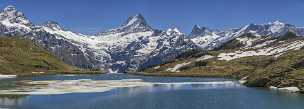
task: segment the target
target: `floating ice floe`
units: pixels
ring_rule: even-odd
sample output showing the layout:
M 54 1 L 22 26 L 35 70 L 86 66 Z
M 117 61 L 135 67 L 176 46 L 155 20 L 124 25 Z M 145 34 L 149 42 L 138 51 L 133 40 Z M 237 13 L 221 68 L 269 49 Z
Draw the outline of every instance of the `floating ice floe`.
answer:
M 18 76 L 16 75 L 4 75 L 0 74 L 0 79 L 1 79 L 14 78 Z
M 239 81 L 239 83 L 243 84 L 247 82 L 247 78 L 250 76 L 248 76 L 241 78 Z
M 236 83 L 232 81 L 216 81 L 212 82 L 181 82 L 167 83 L 154 83 L 152 84 L 161 85 L 171 84 L 174 85 L 224 85 L 225 84 L 230 85 L 228 84 L 233 85 L 237 84 Z
M 46 72 L 32 72 L 32 74 L 44 74 Z
M 102 92 L 109 91 L 115 88 L 131 87 L 144 86 L 151 86 L 152 84 L 147 83 L 137 79 L 116 80 L 96 80 L 84 79 L 81 79 L 77 80 L 66 80 L 40 81 L 22 81 L 23 83 L 28 85 L 9 90 L 0 90 L 1 95 L 2 94 L 19 94 L 40 95 L 57 94 L 76 93 L 81 93 L 98 92 Z
M 287 87 L 279 88 L 274 86 L 270 86 L 269 88 L 274 90 L 278 90 L 288 92 L 293 92 L 291 93 L 298 92 L 301 90 L 297 87 Z

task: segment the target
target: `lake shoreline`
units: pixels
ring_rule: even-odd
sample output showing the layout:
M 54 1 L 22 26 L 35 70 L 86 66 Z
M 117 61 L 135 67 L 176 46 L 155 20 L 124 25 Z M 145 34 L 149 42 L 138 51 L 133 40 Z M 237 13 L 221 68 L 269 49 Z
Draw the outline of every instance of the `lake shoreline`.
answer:
M 284 92 L 297 93 L 304 94 L 304 90 L 301 90 L 300 88 L 296 87 L 297 88 L 298 88 L 297 91 L 287 89 L 291 87 L 294 88 L 296 88 L 293 86 L 288 86 L 274 89 L 273 87 L 275 86 L 253 86 L 249 84 L 245 83 L 248 81 L 243 78 L 237 78 L 237 76 L 231 75 L 227 76 L 219 75 L 211 75 L 198 74 L 196 75 L 188 74 L 168 73 L 154 73 L 138 72 L 131 72 L 133 73 L 129 73 L 127 74 L 135 75 L 148 76 L 165 77 L 192 77 L 205 78 L 203 77 L 208 78 L 218 78 L 233 79 L 239 81 L 240 83 L 241 84 L 247 87 L 248 87 L 265 88 L 273 90 L 286 91 Z M 281 89 L 283 90 L 280 90 Z M 288 90 L 285 90 L 286 89 Z
M 274 90 L 273 86 L 268 86 L 270 87 L 264 86 L 265 87 L 259 86 L 253 86 L 246 84 L 246 80 L 239 79 L 232 75 L 228 76 L 224 76 L 220 75 L 221 76 L 215 75 L 206 75 L 202 74 L 192 75 L 183 74 L 169 73 L 154 73 L 136 72 L 130 72 L 126 73 L 122 73 L 122 75 L 128 75 L 141 76 L 145 76 L 150 77 L 148 76 L 157 77 L 181 77 L 198 78 L 217 78 L 230 79 L 234 80 L 239 81 L 239 83 L 247 87 L 252 87 L 261 88 L 270 89 Z M 18 77 L 29 77 L 44 76 L 61 75 L 69 75 L 73 76 L 86 75 L 107 75 L 107 73 L 102 73 L 98 72 L 90 73 L 85 72 L 81 73 L 64 73 L 60 72 L 62 73 L 50 73 L 32 74 L 20 75 L 16 75 L 16 79 Z M 299 89 L 299 91 L 282 90 L 284 91 L 293 93 L 297 93 L 304 94 L 304 91 Z M 276 88 L 276 90 L 287 88 L 293 86 L 287 86 L 289 87 Z M 12 79 L 10 78 L 1 78 L 4 79 Z M 121 75 L 120 73 L 119 75 Z
M 232 79 L 195 77 L 174 77 L 152 76 L 141 76 L 129 74 L 117 74 L 83 75 L 76 75 L 72 76 L 59 74 L 54 76 L 49 76 L 19 77 L 9 81 L 17 81 L 24 82 L 24 86 L 16 88 L 4 89 L 0 92 L 7 95 L 0 95 L 0 107 L 4 108 L 21 109 L 27 108 L 32 109 L 58 109 L 62 108 L 67 109 L 91 109 L 91 107 L 102 108 L 119 109 L 123 108 L 128 109 L 137 109 L 135 108 L 148 109 L 161 108 L 165 106 L 168 109 L 201 109 L 207 106 L 215 109 L 219 109 L 223 104 L 219 105 L 218 103 L 226 103 L 225 107 L 231 106 L 231 104 L 237 104 L 228 108 L 238 109 L 242 109 L 245 107 L 252 107 L 250 109 L 257 109 L 255 108 L 265 109 L 262 107 L 272 107 L 278 109 L 285 109 L 288 107 L 293 106 L 297 108 L 303 106 L 304 95 L 293 93 L 287 93 L 279 91 L 271 90 L 264 88 L 252 88 L 244 86 Z M 79 104 L 75 108 L 74 104 Z M 251 104 L 254 100 L 255 104 Z M 267 106 L 264 105 L 266 101 Z

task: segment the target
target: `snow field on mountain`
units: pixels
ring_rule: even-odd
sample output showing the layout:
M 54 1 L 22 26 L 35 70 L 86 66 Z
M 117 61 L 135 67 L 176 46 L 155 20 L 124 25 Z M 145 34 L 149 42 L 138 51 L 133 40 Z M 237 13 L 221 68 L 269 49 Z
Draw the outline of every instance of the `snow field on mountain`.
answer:
M 276 57 L 277 57 L 290 50 L 298 50 L 304 47 L 304 41 L 300 40 L 290 43 L 286 43 L 281 45 L 258 49 L 254 51 L 250 50 L 251 51 L 241 51 L 239 50 L 234 52 L 228 53 L 221 53 L 217 56 L 218 58 L 218 60 L 225 60 L 227 61 L 239 58 L 251 56 L 267 56 L 272 55 Z

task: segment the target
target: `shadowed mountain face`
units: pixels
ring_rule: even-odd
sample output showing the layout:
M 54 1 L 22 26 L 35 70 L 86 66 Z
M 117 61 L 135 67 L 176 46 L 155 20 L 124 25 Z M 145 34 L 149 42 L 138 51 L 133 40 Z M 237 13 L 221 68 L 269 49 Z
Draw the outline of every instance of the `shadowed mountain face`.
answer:
M 93 36 L 85 35 L 64 29 L 57 23 L 53 21 L 48 21 L 42 25 L 38 25 L 32 24 L 30 20 L 21 12 L 17 10 L 14 6 L 9 6 L 0 12 L 0 35 L 25 37 L 32 40 L 39 45 L 54 54 L 65 62 L 72 65 L 83 68 L 88 68 L 103 69 L 112 73 L 117 72 L 137 71 L 137 70 L 167 62 L 188 51 L 199 50 L 212 50 L 220 47 L 224 44 L 241 36 L 249 33 L 255 36 L 269 36 L 275 38 L 283 35 L 288 32 L 292 32 L 299 36 L 304 36 L 304 29 L 288 24 L 277 21 L 266 24 L 259 25 L 255 24 L 251 24 L 241 28 L 224 30 L 225 31 L 215 31 L 204 27 L 194 26 L 192 33 L 189 35 L 182 33 L 176 28 L 165 30 L 160 30 L 154 29 L 149 25 L 141 14 L 129 17 L 125 23 L 118 27 L 110 30 L 98 33 Z
M 192 30 L 189 36 L 192 37 L 203 36 L 212 35 L 212 33 L 213 31 L 205 27 L 201 27 L 197 25 L 195 25 Z

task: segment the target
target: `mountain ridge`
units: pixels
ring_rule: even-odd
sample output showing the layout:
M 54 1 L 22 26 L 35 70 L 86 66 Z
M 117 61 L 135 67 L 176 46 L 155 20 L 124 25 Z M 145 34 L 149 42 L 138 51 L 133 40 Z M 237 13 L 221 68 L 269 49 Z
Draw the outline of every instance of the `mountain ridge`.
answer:
M 181 32 L 176 28 L 165 30 L 160 30 L 152 28 L 147 22 L 141 14 L 129 17 L 122 25 L 107 31 L 97 33 L 97 35 L 87 35 L 67 30 L 54 21 L 49 21 L 42 25 L 36 25 L 31 23 L 23 13 L 19 11 L 13 6 L 9 6 L 0 12 L 0 35 L 14 36 L 15 35 L 28 38 L 32 40 L 36 43 L 54 54 L 67 63 L 82 68 L 91 68 L 105 70 L 109 72 L 133 72 L 147 67 L 164 63 L 175 59 L 179 55 L 185 52 L 195 50 L 213 50 L 219 47 L 225 43 L 235 39 L 240 39 L 239 37 L 245 34 L 249 33 L 255 36 L 267 36 L 278 37 L 288 32 L 292 32 L 299 36 L 304 36 L 304 28 L 299 28 L 293 25 L 287 24 L 277 21 L 266 24 L 250 24 L 240 28 L 220 31 L 213 31 L 205 27 L 194 26 L 193 34 L 189 35 Z

